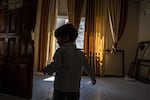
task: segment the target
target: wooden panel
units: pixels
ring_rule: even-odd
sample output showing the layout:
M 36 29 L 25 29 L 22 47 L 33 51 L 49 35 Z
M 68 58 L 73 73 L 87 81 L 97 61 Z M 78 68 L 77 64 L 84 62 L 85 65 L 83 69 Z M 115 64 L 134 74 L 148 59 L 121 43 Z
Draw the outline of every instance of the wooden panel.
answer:
M 6 52 L 5 45 L 5 38 L 0 38 L 0 77 L 2 78 L 4 73 L 3 72 L 5 68 L 4 66 L 6 58 L 5 50 Z
M 8 38 L 8 48 L 7 46 L 8 50 L 8 55 L 7 53 L 8 61 L 10 61 L 15 60 L 16 54 L 16 50 L 17 52 L 16 47 L 16 38 L 15 37 L 13 38 Z
M 4 66 L 5 56 L 5 48 L 4 50 L 5 46 L 5 39 L 4 38 L 0 38 L 0 77 L 2 74 L 3 69 L 4 70 L 3 64 Z
M 16 23 L 17 25 L 16 20 L 17 22 L 16 14 L 12 13 L 11 15 L 10 13 L 10 17 L 9 20 L 10 18 L 9 23 L 10 23 L 9 26 L 9 33 L 13 33 L 16 32 Z
M 5 48 L 5 44 L 4 41 L 5 43 L 5 38 L 0 38 L 0 60 L 2 60 L 3 59 L 5 54 L 4 53 L 4 49 L 2 48 Z
M 22 14 L 21 9 L 18 9 L 14 10 L 9 10 L 8 12 L 8 16 L 7 25 L 8 23 L 7 28 L 7 34 L 10 35 L 16 35 L 17 36 L 21 31 L 22 24 L 21 26 L 22 23 L 21 20 L 22 22 L 21 17 L 22 17 L 21 14 L 21 12 Z
M 18 1 L 23 1 L 23 6 L 19 6 L 19 8 L 15 8 L 16 3 L 12 5 L 10 5 L 10 1 L 13 2 L 16 0 L 8 0 L 8 5 L 2 6 L 0 1 L 0 92 L 23 97 L 27 98 L 31 98 L 32 96 L 32 87 L 33 67 L 33 56 L 34 52 L 33 47 L 33 42 L 31 39 L 31 31 L 34 27 L 35 17 L 35 8 L 37 8 L 33 5 L 36 5 L 35 0 L 20 0 Z M 9 7 L 12 6 L 14 7 Z
M 19 43 L 20 43 L 19 46 L 19 50 L 18 54 L 19 52 L 18 56 L 19 56 L 17 61 L 19 62 L 17 62 L 19 65 L 19 70 L 18 74 L 20 74 L 18 78 L 19 80 L 20 87 L 25 94 L 26 92 L 28 96 L 32 96 L 32 87 L 31 89 L 32 85 L 32 81 L 33 65 L 33 56 L 34 58 L 33 53 L 34 50 L 33 45 L 33 41 L 29 40 L 28 39 L 28 43 L 27 40 L 21 39 Z
M 4 50 L 4 60 L 0 60 L 0 61 L 4 61 L 4 64 L 1 66 L 3 67 L 1 80 L 2 80 L 2 85 L 0 86 L 2 86 L 1 90 L 6 92 L 7 90 L 7 93 L 11 93 L 12 91 L 16 91 L 16 89 L 18 85 L 17 86 L 17 82 L 16 79 L 17 81 L 16 75 L 17 77 L 17 64 L 15 63 L 15 59 L 14 55 L 15 57 L 15 53 L 14 50 L 15 52 L 16 39 L 14 38 L 9 38 L 5 37 L 4 39 L 5 39 L 4 45 L 3 47 L 2 50 Z M 3 49 L 4 48 L 5 48 L 7 49 Z
M 37 5 L 37 1 L 36 0 L 32 0 L 33 3 L 30 3 L 30 0 L 23 0 L 27 2 L 24 2 L 23 7 L 24 5 L 23 12 L 23 21 L 22 32 L 25 33 L 23 32 L 27 33 L 31 31 L 32 30 L 34 30 L 35 23 L 36 19 L 35 20 L 36 16 L 36 10 L 37 6 L 35 5 Z
M 17 54 L 19 59 L 17 59 L 21 62 L 18 62 L 22 64 L 23 63 L 24 64 L 25 63 L 29 65 L 33 65 L 33 54 L 34 50 L 33 45 L 33 41 L 32 40 L 28 40 L 28 43 L 27 40 L 20 40 L 19 45 L 19 49 L 18 54 Z
M 5 31 L 5 23 L 6 13 L 6 9 L 0 9 L 0 33 L 4 33 Z
M 20 40 L 19 51 L 19 56 L 20 58 L 26 55 L 27 51 L 27 46 L 26 48 L 27 44 L 27 42 L 26 44 L 24 40 Z
M 8 3 L 8 9 L 12 9 L 21 8 L 23 7 L 23 0 L 9 0 Z
M 2 38 L 1 36 L 0 41 L 0 88 L 1 88 L 3 83 L 4 77 L 4 73 L 5 71 L 4 72 L 5 68 L 4 66 L 5 62 L 5 56 L 6 58 L 5 53 L 5 38 Z

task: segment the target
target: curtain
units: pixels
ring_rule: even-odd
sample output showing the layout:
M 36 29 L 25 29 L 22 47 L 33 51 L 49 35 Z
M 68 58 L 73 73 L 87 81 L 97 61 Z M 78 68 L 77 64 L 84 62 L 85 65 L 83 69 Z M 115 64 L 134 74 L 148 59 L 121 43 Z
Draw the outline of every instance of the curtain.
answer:
M 47 60 L 48 62 L 46 63 L 50 63 L 53 59 L 53 57 L 55 50 L 56 46 L 55 48 L 56 41 L 54 36 L 54 32 L 56 28 L 57 19 L 58 13 L 58 0 L 50 0 L 50 4 L 49 15 L 49 19 L 48 23 L 49 21 L 48 26 L 48 36 L 49 34 L 48 38 L 49 36 L 48 40 L 49 38 L 48 42 L 49 40 L 48 45 L 48 49 L 47 52 L 48 50 L 47 56 Z
M 113 40 L 112 51 L 111 49 L 112 53 L 115 53 L 117 49 L 117 45 L 123 34 L 126 23 L 127 18 L 128 6 L 128 0 L 109 0 L 108 13 L 109 18 L 109 22 L 111 30 L 112 40 Z
M 44 66 L 46 65 L 46 61 L 47 57 L 46 58 L 47 54 L 47 50 L 48 36 L 48 21 L 49 9 L 49 5 L 51 0 L 42 0 L 42 4 L 41 19 L 40 26 L 39 41 L 39 45 L 38 50 L 39 48 L 38 62 L 38 66 L 37 71 L 42 71 Z
M 55 44 L 54 31 L 56 27 L 57 14 L 58 10 L 58 0 L 38 0 L 38 7 L 36 25 L 35 31 L 36 35 L 34 35 L 35 37 L 36 46 L 35 47 L 35 58 L 34 56 L 35 60 L 34 63 L 35 71 L 39 71 L 38 72 L 42 71 L 44 66 L 45 66 L 50 62 L 52 61 L 52 57 L 55 51 Z
M 39 60 L 38 58 L 39 56 L 39 39 L 40 29 L 41 15 L 42 5 L 42 1 L 40 0 L 38 0 L 38 5 L 37 9 L 36 22 L 34 32 L 35 33 L 31 35 L 34 36 L 34 71 L 37 71 L 38 70 L 38 66 L 39 62 L 38 64 Z
M 88 59 L 91 65 L 95 70 L 96 75 L 100 75 L 100 76 L 104 74 L 104 66 L 103 66 L 105 50 L 105 31 L 106 15 L 106 0 L 87 0 L 86 9 L 86 15 L 85 28 L 84 45 L 84 51 L 87 56 Z
M 79 27 L 81 16 L 84 3 L 84 0 L 67 0 L 68 7 L 68 11 L 69 23 L 72 23 L 78 30 Z

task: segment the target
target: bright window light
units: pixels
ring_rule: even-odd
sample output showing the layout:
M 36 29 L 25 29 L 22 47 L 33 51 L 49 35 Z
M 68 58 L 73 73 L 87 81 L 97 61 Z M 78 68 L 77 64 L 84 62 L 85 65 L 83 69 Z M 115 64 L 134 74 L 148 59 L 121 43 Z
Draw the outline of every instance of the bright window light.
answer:
M 76 45 L 78 49 L 83 49 L 84 39 L 85 23 L 85 18 L 81 18 L 80 24 L 78 32 L 78 36 L 76 40 Z M 69 22 L 68 17 L 66 16 L 58 16 L 57 21 L 57 28 Z M 59 47 L 56 41 L 56 49 Z

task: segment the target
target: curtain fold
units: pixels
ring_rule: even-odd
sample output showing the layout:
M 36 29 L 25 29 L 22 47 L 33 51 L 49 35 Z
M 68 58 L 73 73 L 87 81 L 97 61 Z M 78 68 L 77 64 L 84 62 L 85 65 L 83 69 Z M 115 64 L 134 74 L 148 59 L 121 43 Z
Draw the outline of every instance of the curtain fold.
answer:
M 84 51 L 87 56 L 88 59 L 91 65 L 95 70 L 96 75 L 98 75 L 102 76 L 104 73 L 104 66 L 103 66 L 105 50 L 105 31 L 106 15 L 106 2 L 107 4 L 106 0 L 87 0 L 86 8 L 86 12 L 85 27 L 84 44 Z
M 122 36 L 125 28 L 127 18 L 128 8 L 128 0 L 109 0 L 108 13 L 109 21 L 111 32 L 113 43 L 111 52 L 114 53 L 116 52 L 118 43 Z
M 39 53 L 38 58 L 38 66 L 37 71 L 42 71 L 44 66 L 46 65 L 47 54 L 47 50 L 48 36 L 48 22 L 49 8 L 50 0 L 43 0 L 42 3 L 41 19 L 40 29 L 39 38 L 39 51 L 38 55 Z
M 69 23 L 73 24 L 78 30 L 80 22 L 83 6 L 84 4 L 84 0 L 67 0 L 68 10 Z
M 37 42 L 38 46 L 36 48 L 38 51 L 37 55 L 37 59 L 35 63 L 35 64 L 37 67 L 36 71 L 41 72 L 46 65 L 52 61 L 52 58 L 55 51 L 55 43 L 54 32 L 56 28 L 56 24 L 58 11 L 58 0 L 43 0 L 41 1 L 39 0 L 42 6 L 40 10 L 41 14 L 38 15 L 40 15 L 40 19 L 38 19 L 38 23 L 40 20 L 39 26 L 36 28 L 39 28 L 39 32 L 38 30 L 36 31 L 40 33 L 39 34 L 38 43 Z
M 49 36 L 48 40 L 49 38 L 48 42 L 49 40 L 48 45 L 48 49 L 47 60 L 48 62 L 46 63 L 50 63 L 53 59 L 53 57 L 55 50 L 56 46 L 55 48 L 56 44 L 55 46 L 56 42 L 54 35 L 54 34 L 56 27 L 58 12 L 58 0 L 50 0 L 50 4 L 49 15 L 48 32 L 49 35 L 48 38 Z
M 33 34 L 34 38 L 34 71 L 37 71 L 38 67 L 38 65 L 39 63 L 38 64 L 39 58 L 38 60 L 39 54 L 39 40 L 40 28 L 40 24 L 41 20 L 40 22 L 41 18 L 41 14 L 42 6 L 42 1 L 40 0 L 38 0 L 37 14 L 36 17 L 36 23 L 34 31 L 34 36 Z

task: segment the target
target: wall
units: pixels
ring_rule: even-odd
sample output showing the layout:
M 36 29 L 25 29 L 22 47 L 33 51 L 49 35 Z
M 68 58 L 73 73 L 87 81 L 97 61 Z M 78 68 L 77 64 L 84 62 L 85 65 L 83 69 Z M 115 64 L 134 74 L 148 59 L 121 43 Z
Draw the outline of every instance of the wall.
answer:
M 150 41 L 150 26 L 149 28 L 150 24 L 150 0 L 142 0 L 140 3 L 140 10 L 139 25 L 139 41 Z
M 58 15 L 65 16 L 67 16 L 67 0 L 58 0 Z M 84 2 L 83 13 L 82 11 L 82 16 L 85 16 L 85 8 L 86 0 Z
M 58 15 L 65 15 L 66 17 L 67 13 L 67 0 L 58 0 Z
M 120 41 L 119 48 L 124 50 L 125 54 L 125 71 L 126 75 L 127 75 L 129 68 L 130 64 L 134 59 L 134 57 L 135 55 L 138 42 L 138 30 L 139 26 L 138 28 L 139 22 L 139 2 L 135 2 L 131 1 L 129 2 L 128 15 L 128 16 L 125 30 L 123 35 Z

